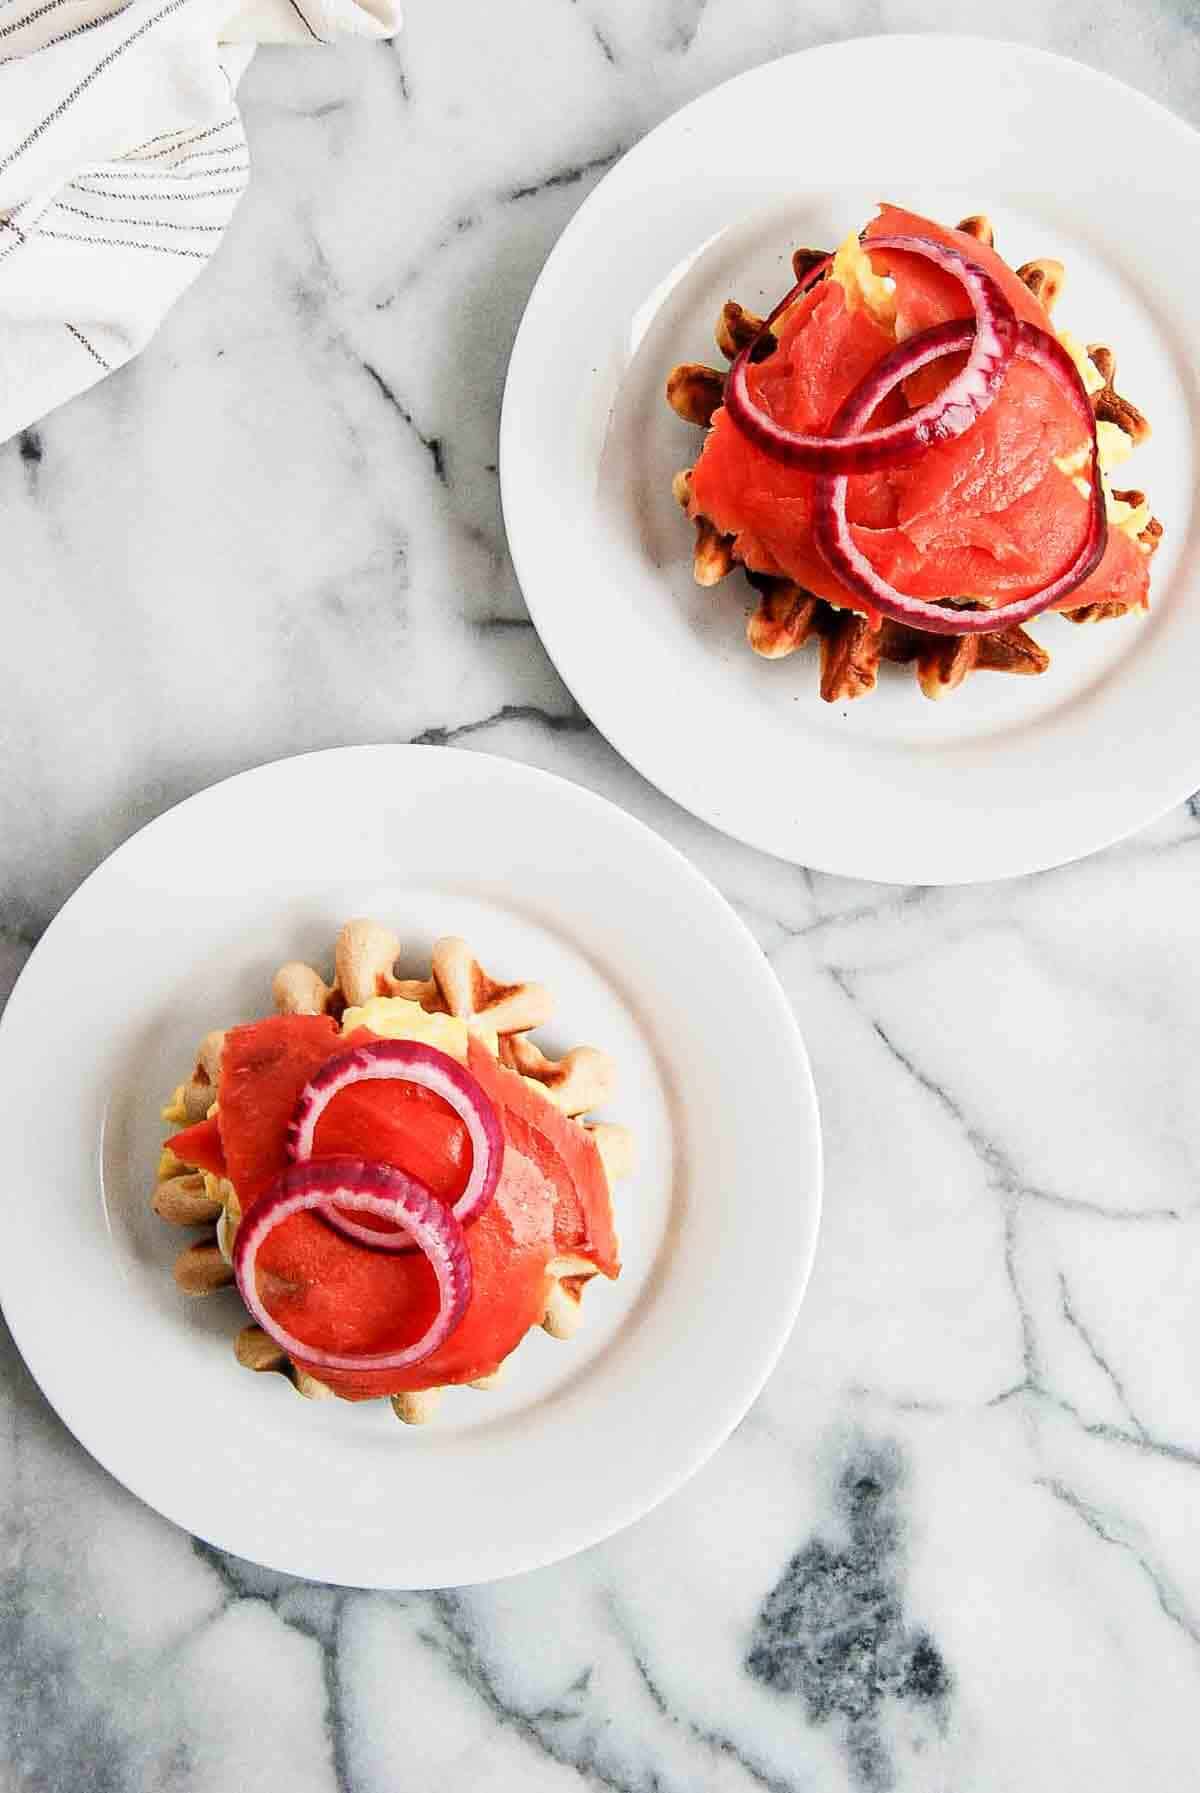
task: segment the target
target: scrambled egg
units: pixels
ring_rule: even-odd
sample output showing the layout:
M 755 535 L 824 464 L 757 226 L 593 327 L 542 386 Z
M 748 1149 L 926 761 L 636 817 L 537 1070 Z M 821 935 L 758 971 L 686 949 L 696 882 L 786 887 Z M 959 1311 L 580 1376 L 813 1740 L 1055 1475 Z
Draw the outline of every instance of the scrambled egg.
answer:
M 1151 520 L 1151 510 L 1147 501 L 1135 506 L 1115 497 L 1109 489 L 1106 480 L 1105 485 L 1107 517 L 1110 525 L 1137 539 Z
M 866 251 L 855 232 L 851 232 L 838 248 L 834 257 L 830 278 L 842 286 L 847 310 L 864 309 L 884 328 L 894 332 L 896 316 L 895 283 L 890 277 L 876 274 Z
M 1136 506 L 1114 496 L 1108 478 L 1110 472 L 1132 456 L 1134 446 L 1129 436 L 1115 424 L 1101 420 L 1096 427 L 1097 447 L 1109 525 L 1137 539 L 1150 520 L 1151 514 L 1149 504 L 1144 502 Z M 1090 498 L 1090 485 L 1086 476 L 1090 460 L 1090 444 L 1083 443 L 1069 455 L 1056 457 L 1055 464 L 1074 483 L 1083 498 Z
M 1110 471 L 1121 465 L 1131 457 L 1134 451 L 1134 444 L 1131 437 L 1117 424 L 1104 420 L 1097 422 L 1096 431 L 1099 459 L 1103 470 Z
M 1107 476 L 1130 458 L 1134 451 L 1134 443 L 1125 431 L 1111 421 L 1099 421 L 1096 426 L 1097 451 L 1105 494 L 1109 526 L 1121 530 L 1135 540 L 1150 522 L 1151 513 L 1148 503 L 1133 506 L 1113 495 Z M 1104 379 L 1082 345 L 1069 331 L 1060 328 L 1056 333 L 1060 342 L 1070 355 L 1090 396 L 1103 389 Z M 1086 475 L 1090 457 L 1090 445 L 1083 443 L 1069 455 L 1056 458 L 1055 465 L 1073 481 L 1083 497 L 1090 497 L 1090 488 Z
M 1078 371 L 1089 397 L 1103 389 L 1105 383 L 1103 377 L 1090 358 L 1082 344 L 1067 329 L 1056 329 L 1057 339 L 1070 356 Z
M 1133 539 L 1137 539 L 1150 521 L 1151 513 L 1149 504 L 1144 502 L 1136 506 L 1114 496 L 1109 483 L 1104 453 L 1100 451 L 1101 479 L 1105 495 L 1107 520 L 1110 526 L 1123 531 Z M 1091 489 L 1090 484 L 1084 472 L 1090 457 L 1090 450 L 1085 446 L 1068 456 L 1056 458 L 1055 465 L 1070 478 L 1082 497 L 1090 499 Z
M 346 1009 L 342 1022 L 343 1033 L 349 1033 L 363 1026 L 381 1038 L 414 1040 L 438 1049 L 464 1064 L 467 1059 L 469 1033 L 473 1033 L 495 1057 L 498 1053 L 498 1039 L 494 1032 L 476 1025 L 471 1027 L 461 1018 L 424 1010 L 418 1002 L 398 997 L 372 997 L 365 1004 Z
M 188 1124 L 184 1096 L 186 1085 L 181 1083 L 176 1088 L 171 1099 L 160 1111 L 162 1122 L 182 1129 Z

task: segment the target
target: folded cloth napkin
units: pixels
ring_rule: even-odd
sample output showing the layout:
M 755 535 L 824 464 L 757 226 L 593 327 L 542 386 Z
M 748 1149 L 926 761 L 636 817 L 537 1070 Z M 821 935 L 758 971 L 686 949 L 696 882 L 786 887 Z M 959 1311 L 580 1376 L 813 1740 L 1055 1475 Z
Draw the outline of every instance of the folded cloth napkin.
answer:
M 249 155 L 234 92 L 258 42 L 315 43 L 346 33 L 378 38 L 394 34 L 400 22 L 395 0 L 249 0 L 234 14 L 229 0 L 0 0 L 0 443 L 136 355 L 215 250 L 249 178 Z

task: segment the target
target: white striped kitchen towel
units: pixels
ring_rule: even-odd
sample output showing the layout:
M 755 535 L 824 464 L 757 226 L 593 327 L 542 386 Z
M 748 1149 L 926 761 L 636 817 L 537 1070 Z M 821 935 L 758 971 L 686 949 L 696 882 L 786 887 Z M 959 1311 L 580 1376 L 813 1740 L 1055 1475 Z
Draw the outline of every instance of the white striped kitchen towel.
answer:
M 0 0 L 0 443 L 136 355 L 218 245 L 249 177 L 248 149 L 234 93 L 257 42 L 323 43 L 344 34 L 385 38 L 400 28 L 396 0 L 248 0 L 231 16 L 234 0 Z

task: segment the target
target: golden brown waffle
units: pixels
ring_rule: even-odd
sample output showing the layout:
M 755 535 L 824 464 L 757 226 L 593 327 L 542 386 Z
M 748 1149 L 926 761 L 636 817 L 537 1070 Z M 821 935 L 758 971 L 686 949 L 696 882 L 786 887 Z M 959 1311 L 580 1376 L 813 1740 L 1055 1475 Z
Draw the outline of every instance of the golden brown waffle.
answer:
M 1115 390 L 1116 358 L 1111 346 L 1097 343 L 1088 345 L 1088 355 L 1104 381 L 1103 387 L 1094 395 L 1093 404 L 1098 422 L 1113 422 L 1130 437 L 1135 447 L 1148 439 L 1151 433 L 1149 423 L 1136 408 Z
M 355 919 L 344 925 L 335 945 L 333 981 L 329 983 L 312 967 L 293 960 L 280 968 L 272 983 L 277 1012 L 340 1016 L 376 996 L 395 996 L 419 1003 L 427 1012 L 456 1016 L 496 1049 L 502 1062 L 536 1084 L 558 1109 L 592 1136 L 610 1186 L 632 1173 L 633 1137 L 623 1126 L 584 1119 L 611 1098 L 615 1079 L 612 1059 L 594 1048 L 579 1046 L 557 1060 L 545 1056 L 528 1035 L 551 1019 L 554 998 L 542 984 L 506 984 L 489 977 L 462 939 L 447 936 L 434 943 L 428 980 L 405 979 L 395 975 L 402 944 L 392 931 L 372 920 Z M 241 1212 L 230 1182 L 197 1170 L 164 1148 L 151 1201 L 157 1215 L 170 1224 L 198 1229 L 199 1236 L 181 1252 L 174 1265 L 175 1283 L 185 1295 L 207 1295 L 234 1282 L 228 1254 Z M 173 1128 L 205 1118 L 214 1109 L 224 1035 L 212 1032 L 202 1043 L 191 1078 L 177 1089 L 162 1115 Z M 568 1338 L 580 1324 L 582 1289 L 596 1271 L 588 1260 L 565 1256 L 552 1261 L 543 1329 L 556 1338 Z M 263 1330 L 250 1324 L 235 1339 L 235 1357 L 246 1369 L 282 1372 L 305 1398 L 323 1398 L 334 1392 L 295 1365 Z M 442 1391 L 431 1389 L 393 1396 L 392 1408 L 405 1423 L 422 1423 L 433 1415 Z M 500 1371 L 469 1386 L 488 1389 L 498 1382 Z
M 924 696 L 937 700 L 959 687 L 971 673 L 985 670 L 1028 676 L 1040 675 L 1050 664 L 1050 654 L 1020 626 L 980 636 L 942 637 L 885 620 L 874 631 L 859 612 L 835 607 L 789 579 L 744 570 L 759 599 L 745 626 L 749 645 L 761 658 L 785 658 L 812 639 L 819 645 L 821 697 L 827 702 L 848 701 L 873 690 L 881 661 L 912 665 Z M 723 400 L 725 373 L 700 363 L 680 363 L 669 374 L 665 395 L 673 411 L 685 421 L 706 429 Z M 1151 433 L 1145 417 L 1115 389 L 1116 359 L 1108 345 L 1092 344 L 1087 352 L 1105 384 L 1092 397 L 1097 421 L 1117 424 L 1137 446 Z M 706 517 L 696 515 L 692 573 L 698 585 L 714 587 L 739 563 L 734 537 L 723 535 Z M 729 362 L 762 332 L 763 320 L 731 299 L 723 307 L 714 329 L 717 347 Z M 1049 312 L 1053 310 L 1066 280 L 1063 264 L 1051 257 L 1024 263 L 1016 272 Z M 1076 624 L 1122 617 L 1132 606 L 1111 603 L 1085 605 L 1063 614 Z M 962 219 L 957 228 L 992 248 L 995 234 L 985 213 Z M 804 248 L 795 251 L 791 261 L 798 281 L 825 257 L 825 252 Z M 1152 517 L 1137 537 L 1146 555 L 1154 552 L 1163 533 L 1161 523 Z M 672 487 L 678 503 L 688 511 L 691 499 L 691 468 L 676 474 Z M 1114 496 L 1136 507 L 1146 502 L 1143 492 L 1115 491 Z M 769 333 L 761 338 L 761 354 L 769 354 L 775 340 Z

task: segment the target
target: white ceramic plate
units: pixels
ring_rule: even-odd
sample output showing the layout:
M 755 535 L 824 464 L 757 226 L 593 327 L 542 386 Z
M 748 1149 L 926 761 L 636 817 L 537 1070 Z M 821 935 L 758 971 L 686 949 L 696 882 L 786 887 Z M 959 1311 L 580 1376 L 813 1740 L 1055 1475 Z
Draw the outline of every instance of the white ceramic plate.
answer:
M 549 1562 L 613 1533 L 670 1493 L 721 1443 L 755 1398 L 792 1326 L 811 1266 L 820 1202 L 820 1128 L 805 1048 L 788 1006 L 757 945 L 721 897 L 679 854 L 617 808 L 562 780 L 504 760 L 443 749 L 385 746 L 318 753 L 252 771 L 193 798 L 147 827 L 111 857 L 65 905 L 27 964 L 0 1026 L 0 1073 L 10 1216 L 0 1268 L 2 1308 L 31 1370 L 68 1426 L 103 1465 L 149 1504 L 202 1538 L 276 1569 L 349 1585 L 421 1587 L 482 1581 Z M 616 1197 L 625 1268 L 619 1282 L 587 1290 L 583 1330 L 568 1344 L 531 1334 L 496 1392 L 452 1391 L 430 1427 L 402 1428 L 385 1404 L 305 1403 L 279 1378 L 239 1370 L 230 1343 L 245 1316 L 233 1291 L 194 1301 L 176 1292 L 170 1266 L 185 1236 L 156 1219 L 147 1205 L 162 1131 L 157 1110 L 210 1028 L 269 1012 L 272 970 L 290 956 L 326 965 L 341 921 L 365 913 L 395 925 L 423 976 L 434 936 L 462 932 L 494 974 L 547 982 L 559 1001 L 549 1046 L 596 1043 L 617 1058 L 620 1091 L 611 1111 L 637 1133 L 639 1169 Z
M 1200 249 L 1185 197 L 1200 188 L 1200 136 L 1151 101 L 1086 68 L 1033 50 L 961 37 L 887 37 L 823 47 L 755 69 L 698 100 L 651 133 L 603 180 L 567 228 L 534 289 L 510 364 L 500 440 L 504 511 L 516 570 L 543 642 L 583 708 L 625 756 L 666 793 L 722 830 L 787 859 L 839 873 L 903 882 L 954 883 L 1012 875 L 1071 860 L 1137 829 L 1200 786 L 1200 713 L 1194 696 L 1200 637 L 1195 496 L 1200 326 Z M 820 702 L 814 648 L 773 663 L 756 659 L 743 642 L 749 589 L 739 572 L 709 593 L 691 581 L 691 530 L 669 493 L 672 472 L 693 460 L 700 436 L 666 409 L 665 375 L 677 360 L 716 361 L 712 321 L 729 295 L 762 312 L 788 287 L 791 247 L 837 243 L 886 197 L 952 223 L 970 211 L 989 211 L 1007 260 L 1057 255 L 1069 272 L 1058 318 L 1083 338 L 1117 347 L 1122 386 L 1153 421 L 1154 435 L 1120 480 L 1146 489 L 1167 533 L 1153 570 L 1151 616 L 1083 629 L 1052 616 L 1033 628 L 1054 659 L 1042 678 L 978 675 L 939 705 L 922 698 L 910 668 L 885 668 L 877 692 L 849 706 Z

